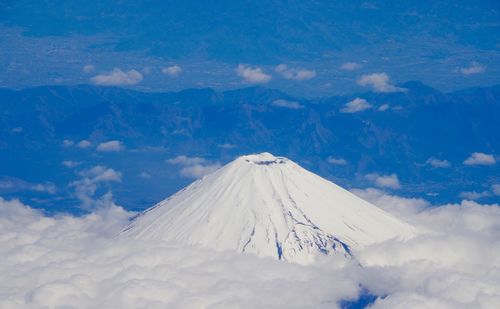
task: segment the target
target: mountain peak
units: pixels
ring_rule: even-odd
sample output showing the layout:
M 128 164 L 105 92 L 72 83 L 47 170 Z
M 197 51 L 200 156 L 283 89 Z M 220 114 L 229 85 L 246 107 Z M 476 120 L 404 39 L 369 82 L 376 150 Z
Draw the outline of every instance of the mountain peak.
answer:
M 286 162 L 289 159 L 282 157 L 277 157 L 267 152 L 262 152 L 264 153 L 246 155 L 238 158 L 237 161 L 243 161 L 259 165 L 281 164 Z
M 188 244 L 195 244 L 217 249 L 251 253 L 261 256 L 305 264 L 312 262 L 319 255 L 339 254 L 347 257 L 351 256 L 351 251 L 364 246 L 396 237 L 408 237 L 414 233 L 412 227 L 336 185 L 304 169 L 289 159 L 264 152 L 240 157 L 211 174 L 197 181 L 136 217 L 123 232 L 123 235 L 141 239 L 173 240 Z

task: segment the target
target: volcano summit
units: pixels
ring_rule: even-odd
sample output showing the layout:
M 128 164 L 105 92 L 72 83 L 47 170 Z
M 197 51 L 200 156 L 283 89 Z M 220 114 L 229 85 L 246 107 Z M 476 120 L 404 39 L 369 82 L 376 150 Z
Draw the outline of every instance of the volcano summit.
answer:
M 268 153 L 262 153 L 253 155 L 241 156 L 213 173 L 202 178 L 135 217 L 121 235 L 142 239 L 170 240 L 209 247 L 220 250 L 229 250 L 252 253 L 260 256 L 304 264 L 312 262 L 317 255 L 340 254 L 350 256 L 358 248 L 392 238 L 400 237 L 407 238 L 414 234 L 414 228 L 344 189 L 325 179 L 306 170 L 287 158 L 274 156 Z

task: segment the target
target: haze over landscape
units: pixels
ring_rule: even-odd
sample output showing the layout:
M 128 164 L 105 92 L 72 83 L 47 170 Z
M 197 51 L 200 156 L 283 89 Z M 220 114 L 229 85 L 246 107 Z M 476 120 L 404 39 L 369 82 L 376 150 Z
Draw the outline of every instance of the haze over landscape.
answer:
M 209 4 L 196 1 L 87 1 L 83 2 L 47 1 L 3 1 L 0 9 L 0 308 L 500 308 L 500 126 L 500 5 L 495 1 L 422 1 L 411 3 L 388 1 L 314 1 L 219 1 Z

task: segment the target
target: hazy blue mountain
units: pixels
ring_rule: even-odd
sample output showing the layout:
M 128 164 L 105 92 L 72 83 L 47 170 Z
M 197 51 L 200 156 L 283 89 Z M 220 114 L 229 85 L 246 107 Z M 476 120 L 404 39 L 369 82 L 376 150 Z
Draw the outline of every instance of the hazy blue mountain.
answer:
M 349 187 L 374 186 L 364 175 L 372 173 L 385 174 L 397 173 L 402 186 L 398 193 L 414 196 L 432 193 L 431 199 L 438 201 L 457 198 L 457 192 L 466 191 L 481 192 L 499 181 L 499 166 L 465 166 L 461 163 L 474 151 L 497 155 L 500 148 L 500 131 L 497 118 L 500 113 L 500 86 L 468 89 L 450 93 L 443 93 L 415 81 L 399 85 L 407 91 L 392 93 L 370 93 L 314 99 L 295 98 L 277 90 L 255 87 L 223 92 L 206 89 L 190 89 L 173 93 L 146 93 L 110 87 L 80 86 L 47 86 L 16 91 L 5 89 L 0 90 L 0 177 L 4 184 L 0 189 L 4 197 L 14 193 L 6 183 L 14 181 L 25 182 L 24 188 L 29 188 L 30 184 L 53 183 L 58 190 L 51 194 L 26 189 L 25 197 L 46 207 L 51 199 L 60 198 L 64 207 L 78 205 L 70 183 L 79 178 L 78 171 L 96 165 L 109 166 L 123 173 L 122 183 L 113 184 L 113 192 L 118 202 L 130 208 L 143 209 L 189 182 L 188 178 L 179 177 L 179 166 L 165 163 L 166 159 L 182 155 L 205 158 L 211 162 L 226 163 L 237 155 L 266 151 L 288 157 L 323 176 Z M 355 98 L 364 98 L 374 107 L 353 114 L 340 112 L 345 104 Z M 110 140 L 120 140 L 125 146 L 124 151 L 109 153 L 95 151 L 95 145 Z M 63 146 L 63 140 L 89 140 L 93 146 L 85 149 Z M 450 168 L 435 168 L 425 163 L 431 157 L 449 161 Z M 343 166 L 327 163 L 330 156 L 347 160 Z M 66 160 L 82 163 L 71 170 L 60 163 Z M 137 177 L 145 171 L 150 177 Z M 386 103 L 385 111 L 378 111 Z
M 190 56 L 207 57 L 231 62 L 274 61 L 289 57 L 296 60 L 299 55 L 308 59 L 324 56 L 324 53 L 350 49 L 368 44 L 375 45 L 390 41 L 401 44 L 409 44 L 414 38 L 447 40 L 454 35 L 459 43 L 498 51 L 498 5 L 491 1 L 455 1 L 451 2 L 435 1 L 420 1 L 409 4 L 396 1 L 369 2 L 356 0 L 348 3 L 333 1 L 216 1 L 208 5 L 200 1 L 151 1 L 135 3 L 108 0 L 104 1 L 87 1 L 79 3 L 55 1 L 19 1 L 2 4 L 3 24 L 23 27 L 27 35 L 39 37 L 52 36 L 113 34 L 117 39 L 108 46 L 94 46 L 101 49 L 111 47 L 117 50 L 142 50 L 146 45 L 151 55 L 182 57 Z
M 386 72 L 396 81 L 419 79 L 439 89 L 453 90 L 474 86 L 486 86 L 498 83 L 500 72 L 500 42 L 498 36 L 500 29 L 500 7 L 498 1 L 485 0 L 473 1 L 372 1 L 359 0 L 347 1 L 212 1 L 209 5 L 204 1 L 122 1 L 112 0 L 64 1 L 56 0 L 34 1 L 0 1 L 0 87 L 22 88 L 51 84 L 72 85 L 92 82 L 92 77 L 110 72 L 114 68 L 142 72 L 144 79 L 125 85 L 140 90 L 170 91 L 205 85 L 222 90 L 248 86 L 235 72 L 238 63 L 260 68 L 273 76 L 268 85 L 300 96 L 344 94 L 360 91 L 360 86 L 353 82 L 363 74 Z M 297 81 L 284 78 L 274 70 L 278 64 L 315 71 L 315 77 L 308 80 Z M 182 66 L 182 73 L 174 78 L 163 73 L 161 69 L 172 65 Z M 355 62 L 357 69 L 342 69 L 342 64 Z M 463 73 L 468 67 L 473 69 L 471 73 Z

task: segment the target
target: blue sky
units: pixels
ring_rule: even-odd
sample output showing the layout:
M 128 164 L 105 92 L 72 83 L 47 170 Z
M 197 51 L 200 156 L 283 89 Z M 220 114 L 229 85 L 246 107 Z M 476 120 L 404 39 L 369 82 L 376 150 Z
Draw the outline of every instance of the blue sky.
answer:
M 237 88 L 254 84 L 283 89 L 298 96 L 319 96 L 350 93 L 363 89 L 358 82 L 360 75 L 384 71 L 397 83 L 415 79 L 445 91 L 498 83 L 500 75 L 500 28 L 499 5 L 497 1 L 420 1 L 409 4 L 396 1 L 352 1 L 348 2 L 322 1 L 313 3 L 300 1 L 250 1 L 246 2 L 218 1 L 209 5 L 201 1 L 152 1 L 136 3 L 109 1 L 5 1 L 0 7 L 0 86 L 19 88 L 50 84 L 106 83 L 95 76 L 115 74 L 107 83 L 149 91 L 176 90 L 190 87 Z M 237 68 L 241 64 L 247 68 L 247 74 Z

